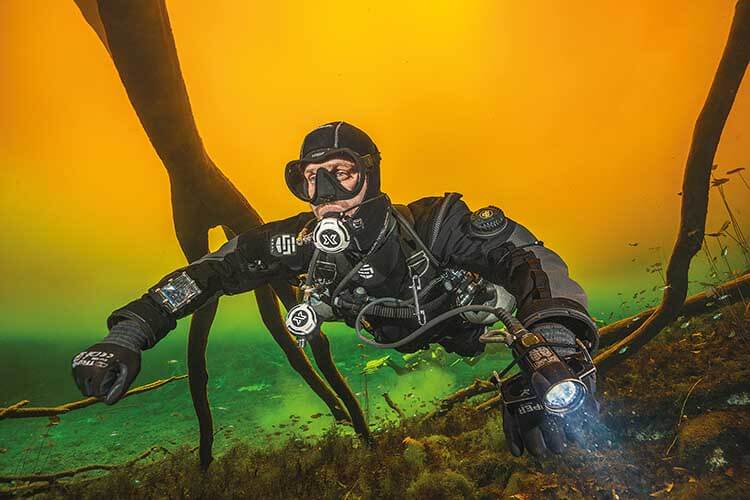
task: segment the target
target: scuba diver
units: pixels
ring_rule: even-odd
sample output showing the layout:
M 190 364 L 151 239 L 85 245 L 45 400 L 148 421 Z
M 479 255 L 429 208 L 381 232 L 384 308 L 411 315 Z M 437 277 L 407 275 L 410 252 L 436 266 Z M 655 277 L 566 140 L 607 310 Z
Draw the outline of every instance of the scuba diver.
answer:
M 124 395 L 140 370 L 141 351 L 151 348 L 177 326 L 175 322 L 220 296 L 247 292 L 278 278 L 286 279 L 299 288 L 300 303 L 288 311 L 285 323 L 302 348 L 324 321 L 344 321 L 369 345 L 411 353 L 437 343 L 450 352 L 471 358 L 483 352 L 487 343 L 504 342 L 510 346 L 520 373 L 502 381 L 495 373 L 503 398 L 503 425 L 510 451 L 517 457 L 525 450 L 536 456 L 564 451 L 567 438 L 579 441 L 582 425 L 596 417 L 595 374 L 590 355 L 598 345 L 598 328 L 587 311 L 587 295 L 569 275 L 565 262 L 523 226 L 492 205 L 472 212 L 457 193 L 419 199 L 405 206 L 393 204 L 380 187 L 380 152 L 365 132 L 345 122 L 331 122 L 315 129 L 304 138 L 299 158 L 286 164 L 286 184 L 294 195 L 310 205 L 311 211 L 260 226 L 229 240 L 221 248 L 165 276 L 144 295 L 112 313 L 107 321 L 110 334 L 72 360 L 73 376 L 82 393 L 113 405 Z M 488 329 L 500 319 L 507 330 Z

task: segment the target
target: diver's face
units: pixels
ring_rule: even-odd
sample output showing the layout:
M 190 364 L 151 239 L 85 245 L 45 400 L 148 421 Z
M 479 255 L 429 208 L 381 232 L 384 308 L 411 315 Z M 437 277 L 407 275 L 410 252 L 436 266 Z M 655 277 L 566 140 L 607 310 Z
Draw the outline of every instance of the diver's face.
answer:
M 306 166 L 303 173 L 306 183 L 308 196 L 312 199 L 315 189 L 315 181 L 318 170 L 322 168 L 332 174 L 345 189 L 351 190 L 355 189 L 361 175 L 353 161 L 345 159 L 332 159 L 322 163 L 314 163 Z M 363 201 L 367 186 L 367 179 L 365 179 L 361 189 L 354 197 L 347 200 L 341 200 L 324 203 L 317 205 L 310 205 L 316 218 L 321 219 L 324 214 L 332 212 L 339 213 L 347 210 L 359 204 Z M 352 215 L 359 209 L 356 208 L 347 214 Z

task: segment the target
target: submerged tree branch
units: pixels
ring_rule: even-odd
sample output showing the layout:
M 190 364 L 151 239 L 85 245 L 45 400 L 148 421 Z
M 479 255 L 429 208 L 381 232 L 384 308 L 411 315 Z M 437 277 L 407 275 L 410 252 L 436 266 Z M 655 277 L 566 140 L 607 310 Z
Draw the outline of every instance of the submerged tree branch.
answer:
M 390 395 L 386 392 L 385 391 L 382 395 L 387 404 L 392 410 L 396 412 L 401 420 L 405 419 L 405 415 L 404 413 L 396 403 L 391 399 Z
M 686 316 L 696 315 L 708 311 L 710 307 L 723 307 L 740 301 L 746 296 L 750 295 L 750 270 L 741 276 L 694 295 L 688 297 L 678 313 Z M 617 321 L 599 329 L 600 339 L 600 348 L 603 348 L 621 340 L 637 329 L 650 316 L 656 311 L 658 307 L 652 307 L 633 316 Z
M 6 408 L 0 408 L 0 420 L 7 418 L 21 418 L 53 416 L 66 413 L 73 410 L 87 407 L 100 402 L 98 398 L 92 397 L 52 407 L 40 407 L 24 408 L 24 406 L 30 402 L 26 399 Z M 180 375 L 171 377 L 167 379 L 160 379 L 152 382 L 129 390 L 122 398 L 154 390 L 171 382 L 187 378 L 187 375 Z
M 59 479 L 74 476 L 81 473 L 96 470 L 112 470 L 129 466 L 147 457 L 157 451 L 161 451 L 168 455 L 172 453 L 165 448 L 157 445 L 152 447 L 145 451 L 135 458 L 121 464 L 91 464 L 68 470 L 62 471 L 55 473 L 5 476 L 0 476 L 0 482 L 5 482 L 24 481 L 28 482 L 33 481 L 45 481 L 50 482 Z
M 677 317 L 687 295 L 689 266 L 693 256 L 700 250 L 705 231 L 710 176 L 714 158 L 722 132 L 750 58 L 750 0 L 739 0 L 736 5 L 735 14 L 725 49 L 704 106 L 697 120 L 683 179 L 683 191 L 679 233 L 666 271 L 667 283 L 662 302 L 653 314 L 632 334 L 599 353 L 595 359 L 599 370 L 605 371 L 632 354 L 658 334 L 663 328 Z M 627 345 L 631 349 L 623 349 Z

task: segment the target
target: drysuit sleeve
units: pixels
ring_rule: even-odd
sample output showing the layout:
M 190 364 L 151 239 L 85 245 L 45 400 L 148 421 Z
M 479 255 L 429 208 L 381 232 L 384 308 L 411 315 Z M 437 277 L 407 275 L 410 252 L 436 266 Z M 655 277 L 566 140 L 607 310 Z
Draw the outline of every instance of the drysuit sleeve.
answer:
M 272 280 L 290 278 L 296 275 L 304 266 L 304 249 L 296 243 L 296 234 L 300 228 L 299 217 L 265 224 L 241 234 L 224 244 L 220 249 L 166 275 L 139 298 L 112 312 L 107 321 L 109 330 L 120 321 L 128 319 L 137 321 L 148 338 L 146 349 L 152 347 L 176 326 L 176 320 L 189 315 L 222 295 L 233 295 L 252 290 Z
M 587 295 L 581 286 L 570 277 L 567 265 L 555 251 L 547 247 L 523 225 L 507 217 L 499 208 L 491 206 L 480 209 L 472 213 L 463 201 L 457 199 L 445 213 L 438 236 L 434 241 L 433 251 L 444 258 L 447 263 L 479 274 L 490 281 L 503 287 L 515 297 L 517 309 L 516 316 L 527 329 L 541 323 L 559 323 L 568 328 L 587 345 L 589 352 L 594 351 L 598 344 L 598 328 L 588 312 Z

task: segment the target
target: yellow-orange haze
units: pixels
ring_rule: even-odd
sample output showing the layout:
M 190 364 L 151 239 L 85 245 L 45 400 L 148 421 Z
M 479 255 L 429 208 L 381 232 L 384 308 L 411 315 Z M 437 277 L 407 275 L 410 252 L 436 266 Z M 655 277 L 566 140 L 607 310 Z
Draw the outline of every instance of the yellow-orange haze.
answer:
M 459 191 L 472 208 L 493 203 L 524 224 L 568 261 L 572 275 L 588 289 L 594 303 L 603 304 L 618 291 L 655 285 L 656 277 L 643 271 L 657 256 L 647 248 L 661 246 L 667 256 L 674 242 L 679 212 L 681 180 L 694 123 L 704 101 L 728 33 L 734 6 L 733 1 L 589 2 L 446 1 L 436 2 L 266 2 L 181 0 L 168 2 L 178 52 L 199 129 L 212 157 L 267 221 L 306 209 L 286 191 L 282 165 L 297 154 L 301 137 L 312 127 L 331 120 L 347 120 L 369 131 L 383 153 L 383 186 L 394 201 L 403 202 L 448 191 Z M 3 0 L 0 4 L 0 215 L 3 233 L 0 260 L 0 335 L 29 332 L 51 325 L 100 329 L 108 312 L 139 294 L 166 272 L 184 264 L 172 229 L 168 180 L 132 109 L 109 56 L 72 1 Z M 717 156 L 721 172 L 750 163 L 750 91 L 745 81 L 726 127 Z M 735 178 L 726 189 L 745 228 L 750 224 L 750 195 Z M 726 217 L 713 189 L 708 230 L 716 230 Z

